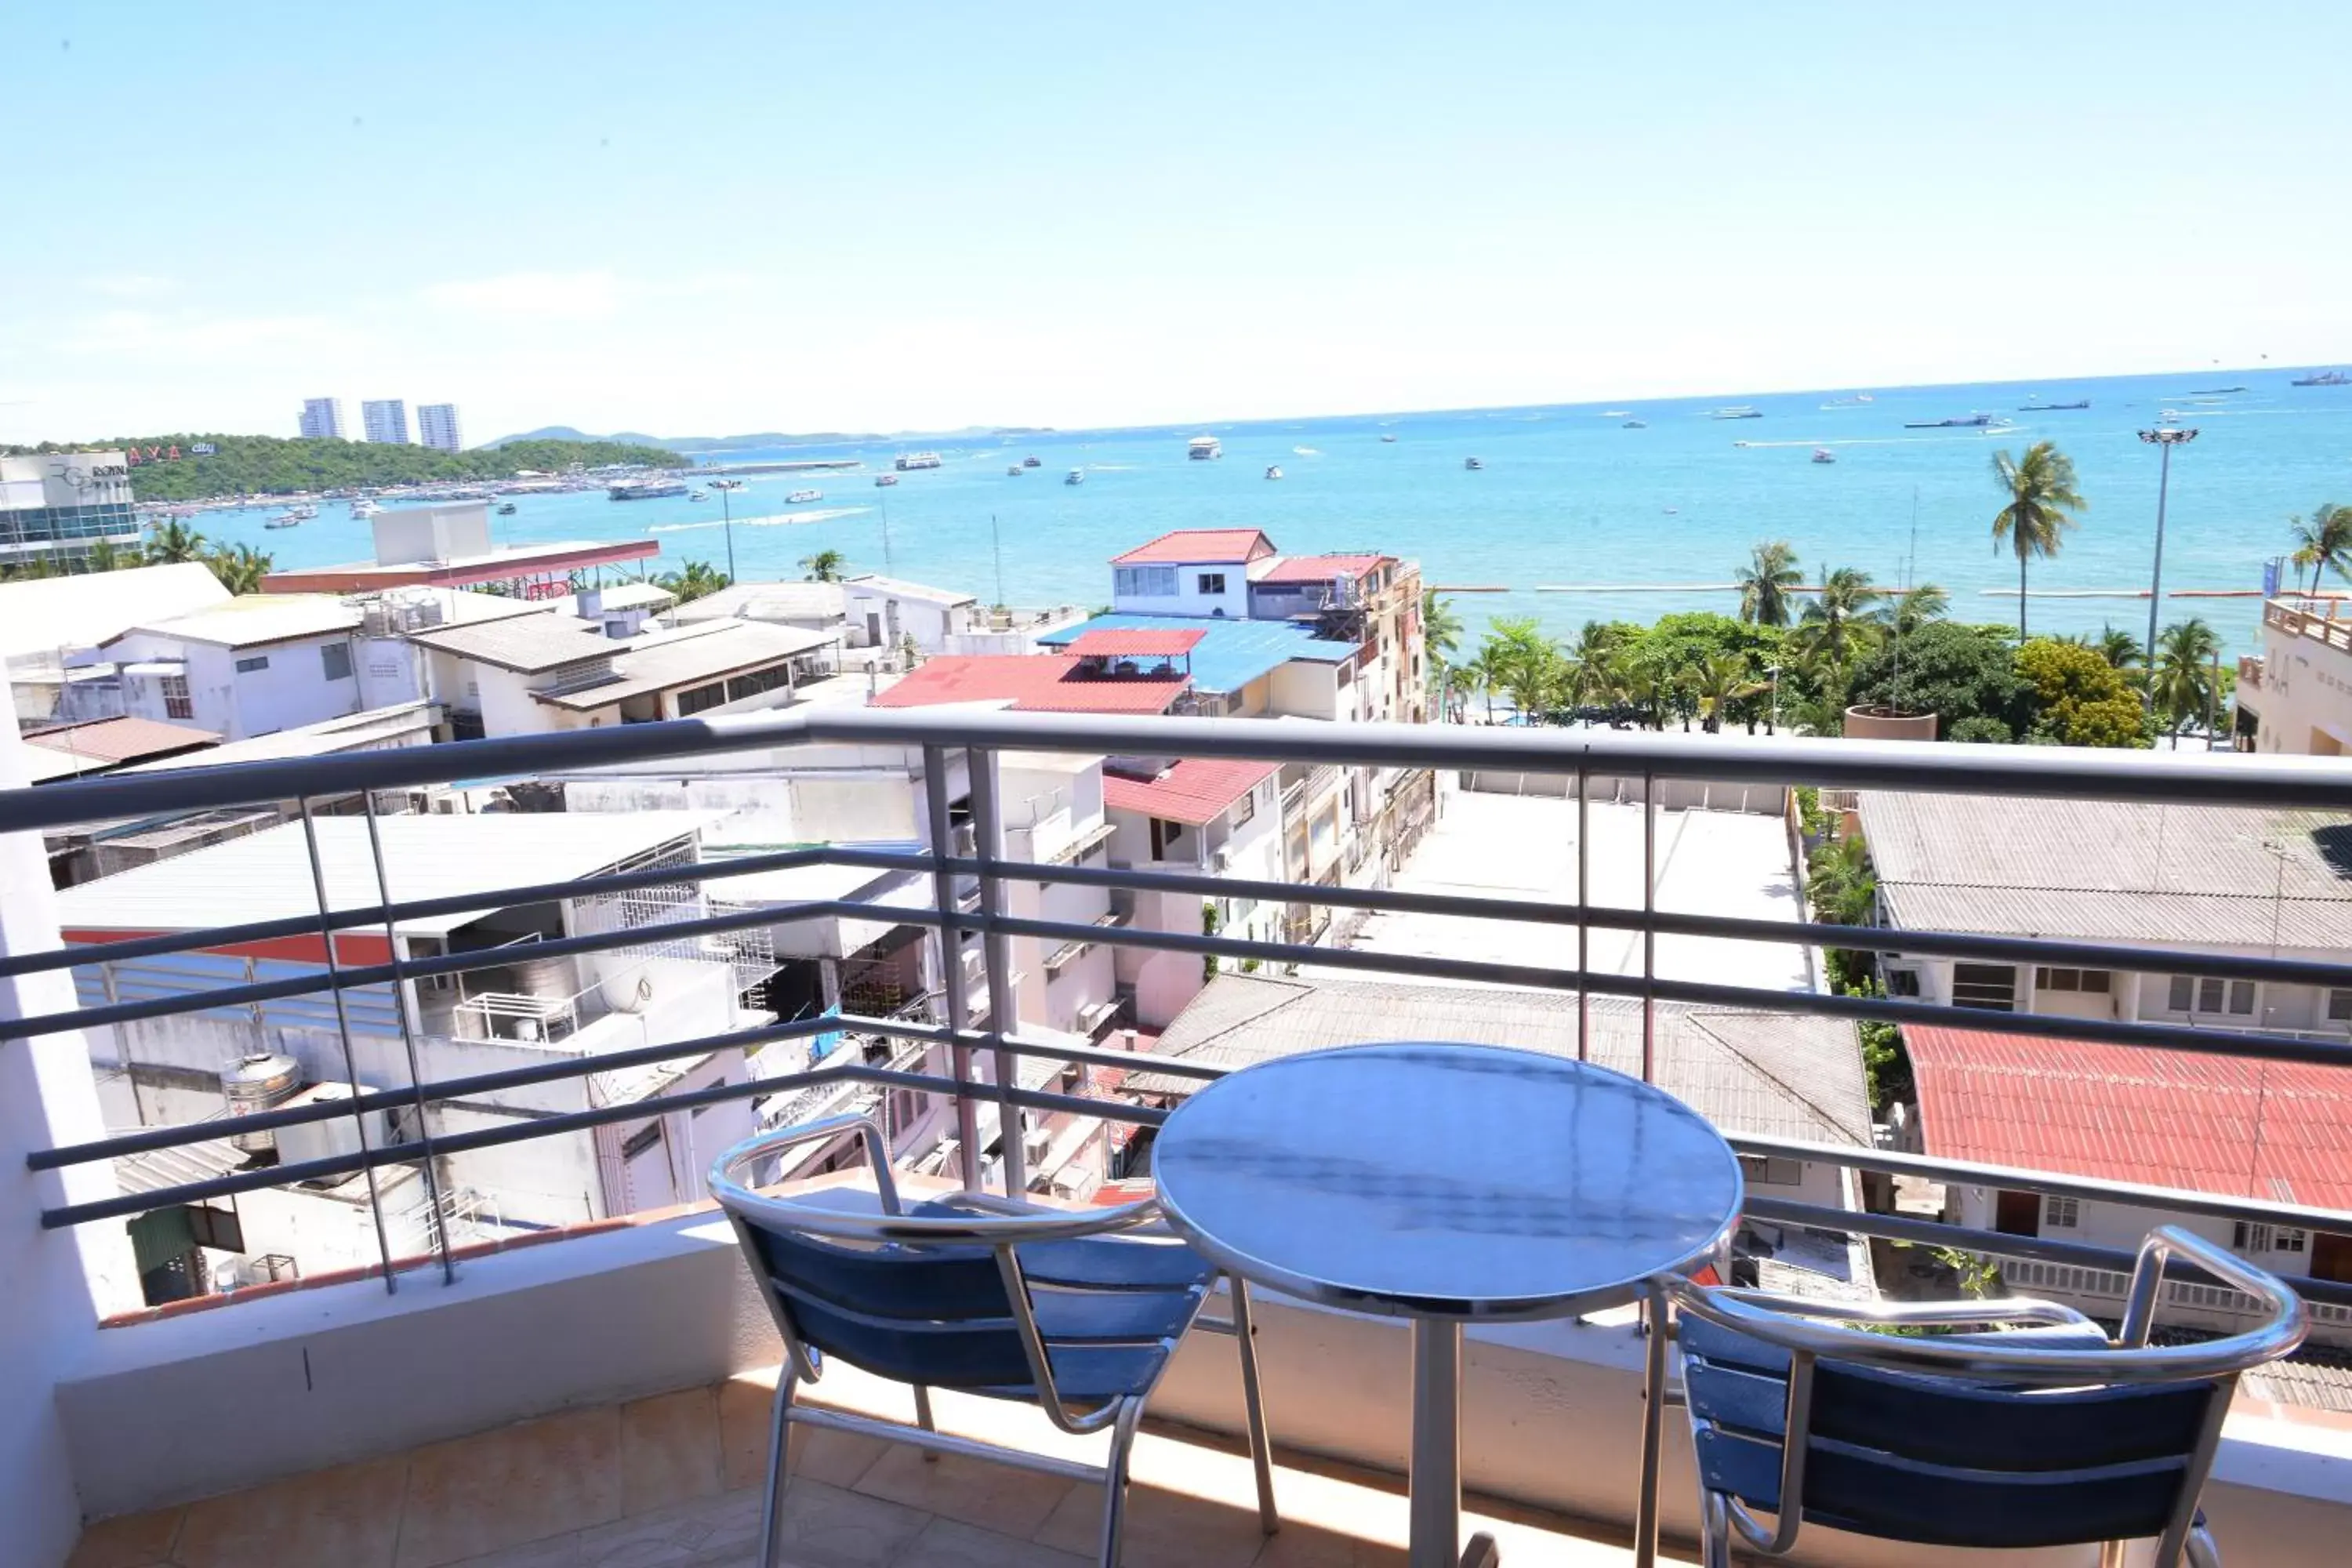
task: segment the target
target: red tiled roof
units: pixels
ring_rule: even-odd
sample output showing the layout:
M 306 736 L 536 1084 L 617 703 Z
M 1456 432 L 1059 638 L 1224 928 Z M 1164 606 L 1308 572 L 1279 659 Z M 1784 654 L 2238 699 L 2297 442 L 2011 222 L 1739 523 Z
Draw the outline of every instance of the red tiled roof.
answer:
M 1208 634 L 1201 629 L 1098 628 L 1086 631 L 1066 646 L 1066 652 L 1078 657 L 1130 657 L 1173 656 L 1189 654 Z
M 1122 809 L 1159 818 L 1197 826 L 1213 822 L 1265 778 L 1278 771 L 1278 764 L 1240 760 L 1184 759 L 1153 779 L 1140 780 L 1106 773 L 1104 779 L 1105 808 Z
M 1906 1026 L 1904 1036 L 1917 1085 L 1923 1141 L 1929 1155 L 2309 1205 L 2352 1209 L 2352 1068 L 2258 1060 L 1935 1026 Z
M 1260 584 L 1327 583 L 1336 577 L 1359 578 L 1375 570 L 1387 557 L 1377 554 L 1287 556 L 1252 580 Z
M 1172 531 L 1113 559 L 1112 564 L 1216 563 L 1254 561 L 1276 552 L 1272 542 L 1262 531 L 1252 529 L 1204 529 Z
M 107 764 L 170 754 L 219 743 L 220 735 L 198 729 L 136 717 L 116 717 L 26 733 L 22 739 L 44 749 Z
M 872 700 L 873 707 L 891 709 L 993 700 L 1007 701 L 1019 710 L 1132 714 L 1161 714 L 1190 684 L 1189 678 L 1162 679 L 1086 678 L 1076 658 L 1045 655 L 984 655 L 935 657 Z

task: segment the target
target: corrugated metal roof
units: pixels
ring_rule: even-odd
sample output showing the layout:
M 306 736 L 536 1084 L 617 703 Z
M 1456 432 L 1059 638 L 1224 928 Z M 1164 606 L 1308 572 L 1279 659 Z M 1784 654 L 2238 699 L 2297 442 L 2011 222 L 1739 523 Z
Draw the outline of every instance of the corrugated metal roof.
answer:
M 883 596 L 916 600 L 950 607 L 976 603 L 976 595 L 961 591 L 946 589 L 867 573 L 846 579 L 840 585 L 845 591 L 856 590 Z
M 605 643 L 614 653 L 615 681 L 562 694 L 541 694 L 539 700 L 583 711 L 609 706 L 627 698 L 666 690 L 771 664 L 833 643 L 835 635 L 772 624 L 737 620 L 705 622 L 646 637 Z
M 1220 974 L 1169 1026 L 1153 1054 L 1230 1068 L 1337 1046 L 1415 1038 L 1514 1047 L 1572 1058 L 1577 1054 L 1577 1001 L 1572 994 L 1320 979 L 1307 980 Z M 1871 1138 L 1866 1087 L 1856 1033 L 1847 1022 L 1800 1015 L 1721 1011 L 1658 1003 L 1654 1080 L 1726 1131 L 1867 1147 Z M 1631 1075 L 1640 1071 L 1642 1014 L 1638 1000 L 1596 996 L 1591 999 L 1589 1060 Z M 1122 1087 L 1145 1094 L 1188 1094 L 1200 1081 L 1138 1069 Z
M 1337 577 L 1359 578 L 1376 569 L 1387 557 L 1373 552 L 1285 557 L 1252 578 L 1253 583 L 1269 584 L 1328 583 Z
M 221 736 L 200 729 L 135 717 L 116 717 L 26 733 L 23 738 L 28 744 L 64 754 L 90 765 L 100 766 L 186 751 L 216 743 Z
M 522 673 L 536 673 L 567 665 L 615 657 L 626 645 L 583 621 L 550 611 L 498 620 L 418 629 L 407 634 L 412 642 L 466 659 Z
M 1150 780 L 1137 779 L 1105 771 L 1103 784 L 1105 808 L 1129 811 L 1158 818 L 1198 826 L 1215 820 L 1264 780 L 1279 771 L 1279 764 L 1236 760 L 1181 759 Z
M 208 566 L 195 561 L 161 565 L 0 583 L 0 656 L 13 657 L 100 646 L 134 626 L 161 622 L 228 602 L 230 595 Z
M 1198 628 L 1164 629 L 1143 627 L 1128 628 L 1098 627 L 1084 632 L 1066 646 L 1071 654 L 1081 657 L 1174 656 L 1189 652 L 1208 635 Z
M 266 593 L 236 596 L 210 608 L 168 619 L 142 621 L 131 627 L 172 638 L 232 647 L 242 647 L 357 630 L 361 613 L 331 594 Z
M 1021 711 L 1162 714 L 1189 684 L 1185 679 L 1087 678 L 1076 658 L 1045 655 L 986 655 L 934 657 L 872 700 L 872 707 L 892 709 L 984 701 L 1003 701 Z
M 1189 653 L 1189 667 L 1194 685 L 1202 690 L 1226 692 L 1238 690 L 1282 664 L 1294 660 L 1332 664 L 1344 663 L 1360 651 L 1359 643 L 1317 637 L 1312 627 L 1285 620 L 1260 620 L 1110 613 L 1045 634 L 1037 639 L 1044 646 L 1064 647 L 1097 629 L 1198 630 L 1205 634 Z
M 783 582 L 739 584 L 678 605 L 670 618 L 682 624 L 736 616 L 751 620 L 835 622 L 843 618 L 845 608 L 841 584 L 836 583 Z
M 1903 1031 L 1918 1090 L 1922 1137 L 1929 1155 L 2306 1205 L 2352 1209 L 2352 1069 L 1912 1025 Z
M 638 812 L 610 814 L 583 813 L 402 816 L 378 818 L 393 900 L 411 901 L 582 879 L 691 835 L 716 817 L 709 812 Z M 318 905 L 302 825 L 290 823 L 64 889 L 58 896 L 58 925 L 68 931 L 179 931 L 315 914 Z M 331 909 L 367 908 L 380 900 L 366 820 L 344 816 L 315 818 Z M 403 931 L 437 934 L 482 917 L 477 912 L 402 922 Z
M 1112 564 L 1246 563 L 1274 553 L 1275 546 L 1263 531 L 1253 529 L 1202 529 L 1171 531 L 1112 559 Z
M 2208 945 L 2332 949 L 2352 948 L 2352 817 L 2331 813 L 1979 796 L 1924 795 L 1867 790 L 1858 799 L 1862 826 L 1890 920 L 1903 928 Z

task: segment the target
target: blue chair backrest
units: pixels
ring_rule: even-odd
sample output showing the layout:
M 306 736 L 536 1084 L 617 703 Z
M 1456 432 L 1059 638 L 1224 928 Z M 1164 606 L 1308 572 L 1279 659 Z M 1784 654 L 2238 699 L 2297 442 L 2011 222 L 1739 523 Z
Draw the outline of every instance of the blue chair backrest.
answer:
M 2158 1535 L 2173 1517 L 2214 1400 L 2227 1396 L 2219 1380 L 2041 1390 L 1822 1361 L 1814 1369 L 1802 1504 L 1806 1520 L 1841 1529 L 1927 1544 L 2018 1548 Z M 1686 1315 L 1679 1324 L 1690 1409 L 1702 1420 L 1697 1454 L 1703 1483 L 1756 1508 L 1778 1513 L 1782 1436 L 1787 1429 L 1790 1353 L 1739 1331 Z
M 993 1249 L 983 1246 L 887 1244 L 869 1249 L 845 1246 L 740 1215 L 758 1254 L 765 1286 L 775 1293 L 796 1337 L 821 1352 L 897 1381 L 947 1387 L 1017 1387 L 1032 1384 L 1034 1377 Z

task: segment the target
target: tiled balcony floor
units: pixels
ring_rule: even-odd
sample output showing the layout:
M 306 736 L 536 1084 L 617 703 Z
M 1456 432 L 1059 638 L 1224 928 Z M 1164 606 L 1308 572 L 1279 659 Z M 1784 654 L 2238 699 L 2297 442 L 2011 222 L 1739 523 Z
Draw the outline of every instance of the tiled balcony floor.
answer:
M 186 1506 L 97 1524 L 85 1532 L 70 1568 L 740 1568 L 754 1563 L 772 1373 L 627 1403 L 575 1410 L 395 1456 L 296 1477 Z M 1018 1469 L 838 1434 L 796 1430 L 785 1561 L 795 1568 L 1076 1568 L 1092 1562 L 1099 1519 L 1099 1489 Z M 1284 1528 L 1271 1539 L 1259 1533 L 1250 1468 L 1243 1454 L 1166 1431 L 1147 1431 L 1136 1443 L 1124 1558 L 1129 1568 L 1359 1568 L 1402 1563 L 1407 1502 L 1394 1478 L 1283 1465 L 1275 1479 Z M 1464 1527 L 1495 1533 L 1509 1568 L 1626 1568 L 1626 1545 L 1562 1518 L 1471 1499 Z M 944 1429 L 1098 1461 L 1104 1439 L 1067 1438 L 1023 1406 L 944 1394 L 934 1399 Z M 826 1404 L 898 1417 L 911 1409 L 904 1392 L 835 1366 L 820 1385 Z

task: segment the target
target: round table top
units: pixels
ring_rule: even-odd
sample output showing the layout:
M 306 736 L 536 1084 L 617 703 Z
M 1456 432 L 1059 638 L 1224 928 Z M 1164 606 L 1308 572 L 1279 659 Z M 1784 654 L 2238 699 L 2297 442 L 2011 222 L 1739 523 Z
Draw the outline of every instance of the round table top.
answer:
M 1531 1052 L 1473 1045 L 1407 1042 L 1317 1051 L 1250 1067 L 1208 1084 L 1169 1117 L 1155 1139 L 1152 1167 L 1168 1221 L 1205 1256 L 1245 1279 L 1312 1300 L 1372 1313 L 1453 1319 L 1529 1319 L 1575 1314 L 1633 1300 L 1647 1278 L 1696 1266 L 1732 1230 L 1744 1197 L 1737 1155 L 1706 1120 L 1664 1091 L 1594 1065 Z

